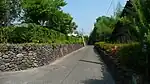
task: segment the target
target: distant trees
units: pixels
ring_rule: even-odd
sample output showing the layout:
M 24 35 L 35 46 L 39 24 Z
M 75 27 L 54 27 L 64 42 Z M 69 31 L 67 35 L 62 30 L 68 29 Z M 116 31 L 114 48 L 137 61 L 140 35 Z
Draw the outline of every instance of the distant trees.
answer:
M 89 40 L 91 44 L 98 41 L 104 41 L 108 40 L 111 34 L 114 27 L 114 25 L 116 22 L 114 18 L 113 17 L 109 17 L 103 16 L 102 17 L 98 17 L 96 20 L 96 23 L 94 24 L 94 28 L 90 36 Z

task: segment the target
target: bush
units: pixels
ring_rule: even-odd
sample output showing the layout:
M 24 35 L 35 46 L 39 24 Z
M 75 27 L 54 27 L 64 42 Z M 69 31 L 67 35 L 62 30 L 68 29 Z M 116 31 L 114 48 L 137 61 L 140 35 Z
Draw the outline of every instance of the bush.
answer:
M 144 53 L 142 50 L 142 46 L 138 43 L 122 44 L 113 44 L 101 42 L 97 43 L 94 45 L 98 46 L 104 50 L 108 52 L 106 53 L 111 53 L 112 49 L 111 51 L 112 47 L 117 46 L 118 46 L 117 53 L 116 51 L 116 56 L 119 60 L 122 66 L 124 66 L 130 69 L 132 69 L 137 72 L 144 72 L 146 67 L 146 55 L 150 55 L 150 53 L 146 52 L 148 53 Z M 149 51 L 150 49 L 146 50 Z M 150 48 L 150 45 L 148 45 L 149 46 Z
M 142 50 L 142 46 L 139 44 L 129 44 L 129 45 L 121 47 L 117 54 L 118 58 L 119 57 L 121 64 L 128 67 L 129 68 L 139 72 L 144 72 L 142 71 L 146 68 L 145 64 L 146 66 L 146 54 L 147 54 L 149 53 L 144 53 Z
M 1 28 L 0 29 L 0 43 L 6 43 L 10 40 L 8 39 L 11 39 L 12 32 L 13 32 L 15 28 L 13 27 L 3 27 Z
M 116 46 L 120 48 L 121 47 L 129 45 L 127 44 L 113 44 L 102 42 L 98 42 L 94 44 L 100 47 L 100 48 L 108 52 L 109 53 L 110 53 L 112 48 Z
M 51 43 L 49 44 L 53 43 L 64 44 L 68 43 L 66 44 L 73 43 L 80 43 L 80 38 L 76 37 L 72 37 L 72 36 L 70 37 L 60 32 L 50 29 L 34 24 L 30 23 L 31 24 L 25 24 L 21 26 L 9 27 L 0 28 L 0 43 Z

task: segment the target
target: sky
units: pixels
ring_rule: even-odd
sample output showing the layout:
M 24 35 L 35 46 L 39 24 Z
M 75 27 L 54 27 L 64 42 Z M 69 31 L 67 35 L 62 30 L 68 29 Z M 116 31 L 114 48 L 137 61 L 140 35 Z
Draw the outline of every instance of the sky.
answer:
M 91 30 L 92 31 L 94 23 L 95 22 L 97 17 L 105 15 L 106 16 L 110 16 L 114 14 L 114 9 L 118 6 L 116 5 L 120 2 L 121 5 L 124 6 L 127 0 L 113 0 L 113 4 L 111 6 L 109 11 L 108 12 L 107 14 L 107 10 L 108 10 L 111 3 L 111 0 L 65 0 L 67 3 L 67 5 L 62 9 L 66 12 L 71 14 L 74 19 L 74 20 L 77 24 L 78 25 L 78 29 L 77 30 L 81 32 L 82 31 L 82 27 L 83 29 L 84 34 L 90 34 Z

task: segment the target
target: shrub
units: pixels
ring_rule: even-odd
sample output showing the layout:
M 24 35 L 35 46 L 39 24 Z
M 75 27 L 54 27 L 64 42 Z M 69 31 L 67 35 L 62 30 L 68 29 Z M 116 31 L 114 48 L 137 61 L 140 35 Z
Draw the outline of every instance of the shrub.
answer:
M 1 28 L 0 29 L 0 43 L 6 43 L 12 38 L 10 38 L 12 34 L 12 32 L 13 32 L 15 28 L 13 27 L 3 27 Z
M 121 65 L 134 70 L 137 72 L 144 72 L 144 71 L 146 67 L 146 55 L 149 55 L 150 53 L 146 52 L 148 53 L 144 53 L 142 50 L 142 45 L 141 47 L 140 43 L 136 43 L 124 44 L 113 44 L 101 42 L 97 43 L 95 45 L 100 47 L 108 53 L 112 53 L 111 52 L 112 47 L 116 46 L 120 47 L 117 49 L 116 55 L 119 60 L 121 64 Z M 147 46 L 150 47 L 150 45 Z M 150 50 L 149 48 L 148 51 Z
M 110 53 L 112 48 L 116 46 L 120 48 L 121 47 L 129 45 L 127 44 L 113 44 L 102 42 L 97 42 L 95 45 L 99 46 L 100 48 L 108 52 L 109 53 Z
M 9 27 L 0 28 L 0 43 L 51 43 L 49 44 L 54 43 L 63 44 L 68 43 L 66 44 L 75 43 L 80 43 L 80 38 L 71 36 L 72 37 L 67 36 L 67 35 L 57 31 L 50 29 L 49 29 L 45 27 L 40 26 L 35 24 L 29 23 L 31 24 L 25 24 L 21 26 Z
M 122 65 L 127 66 L 129 68 L 139 72 L 143 72 L 144 68 L 146 68 L 146 61 L 145 63 L 146 59 L 146 54 L 148 53 L 144 53 L 142 50 L 142 46 L 139 44 L 129 44 L 129 45 L 121 47 L 117 54 L 117 56 L 118 56 L 120 61 Z

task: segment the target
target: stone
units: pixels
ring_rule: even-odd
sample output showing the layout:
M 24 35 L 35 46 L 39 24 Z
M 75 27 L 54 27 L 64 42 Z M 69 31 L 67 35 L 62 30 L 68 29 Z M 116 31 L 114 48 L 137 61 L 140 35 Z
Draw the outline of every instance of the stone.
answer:
M 34 54 L 32 53 L 28 53 L 29 56 L 32 56 Z
M 6 63 L 2 60 L 0 60 L 0 65 L 4 64 Z
M 26 60 L 27 65 L 28 64 L 32 64 L 31 60 Z
M 22 54 L 27 54 L 27 52 L 23 51 Z
M 9 63 L 8 67 L 11 68 L 14 66 L 10 64 Z
M 24 48 L 21 46 L 17 47 L 21 50 Z
M 36 63 L 33 64 L 35 65 L 33 66 L 38 67 L 38 64 Z
M 0 65 L 0 70 L 4 70 L 5 69 L 5 65 Z
M 22 60 L 22 62 L 26 62 L 26 60 Z
M 0 60 L 2 60 L 2 57 L 0 57 Z
M 83 47 L 79 45 L 60 45 L 56 46 L 56 48 L 54 49 L 50 46 L 49 45 L 39 46 L 32 46 L 32 45 L 28 47 L 29 46 L 24 46 L 24 48 L 21 48 L 22 46 L 21 47 L 17 45 L 13 45 L 15 46 L 12 46 L 9 50 L 4 53 L 1 53 L 0 51 L 0 70 L 3 71 L 15 71 L 22 70 L 33 67 L 37 67 L 49 64 L 50 63 L 58 58 L 67 54 L 68 53 L 69 53 L 75 50 L 79 47 Z
M 6 59 L 9 58 L 9 57 L 10 56 L 6 55 L 1 56 Z
M 10 70 L 13 71 L 17 71 L 14 69 Z
M 0 51 L 0 56 L 2 56 L 2 53 Z
M 9 54 L 7 55 L 10 57 L 13 55 Z
M 33 56 L 36 56 L 37 54 L 38 53 L 33 53 Z
M 7 53 L 12 55 L 15 54 L 14 52 L 10 51 Z
M 33 57 L 32 59 L 35 60 L 37 58 Z
M 10 65 L 10 63 L 5 63 L 5 67 L 6 66 Z
M 33 53 L 33 51 L 29 51 L 29 53 Z
M 15 60 L 16 59 L 11 59 L 11 62 L 14 62 Z
M 17 68 L 18 67 L 15 63 L 14 66 L 14 68 Z
M 14 69 L 14 65 L 15 67 L 16 65 L 12 63 L 11 65 Z
M 17 54 L 13 53 L 8 56 L 11 58 L 11 59 L 17 56 L 15 55 Z
M 3 61 L 7 63 L 11 62 L 11 59 L 4 59 Z
M 5 71 L 10 71 L 10 68 L 8 66 L 6 69 L 5 67 Z
M 34 63 L 38 63 L 38 61 L 36 60 L 34 60 Z
M 22 62 L 18 61 L 14 64 L 20 65 L 21 63 Z
M 17 59 L 17 57 L 15 56 L 12 58 Z
M 18 61 L 22 61 L 24 59 L 21 57 L 16 59 Z
M 19 69 L 17 68 L 15 68 L 14 71 L 19 71 Z
M 20 57 L 18 58 L 25 56 L 22 54 L 18 54 L 15 56 Z

